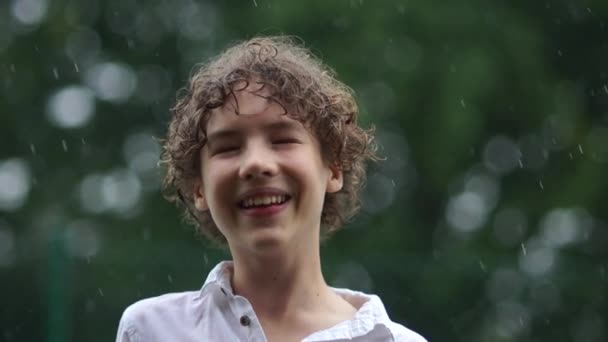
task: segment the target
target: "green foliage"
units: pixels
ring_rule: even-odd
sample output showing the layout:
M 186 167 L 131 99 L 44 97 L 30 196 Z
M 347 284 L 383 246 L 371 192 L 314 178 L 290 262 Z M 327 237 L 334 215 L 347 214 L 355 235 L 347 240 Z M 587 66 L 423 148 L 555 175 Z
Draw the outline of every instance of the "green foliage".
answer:
M 123 309 L 140 298 L 201 287 L 208 270 L 228 255 L 202 242 L 180 221 L 177 210 L 164 201 L 159 193 L 160 171 L 154 167 L 159 150 L 153 139 L 162 137 L 177 90 L 184 85 L 193 67 L 221 50 L 229 42 L 267 34 L 296 34 L 356 90 L 365 124 L 375 123 L 386 160 L 372 167 L 361 216 L 323 245 L 324 269 L 329 283 L 375 292 L 382 297 L 392 317 L 433 341 L 604 341 L 608 339 L 608 228 L 606 206 L 608 147 L 607 1 L 486 2 L 482 1 L 221 1 L 32 1 L 15 0 L 0 3 L 0 294 L 0 341 L 112 341 Z

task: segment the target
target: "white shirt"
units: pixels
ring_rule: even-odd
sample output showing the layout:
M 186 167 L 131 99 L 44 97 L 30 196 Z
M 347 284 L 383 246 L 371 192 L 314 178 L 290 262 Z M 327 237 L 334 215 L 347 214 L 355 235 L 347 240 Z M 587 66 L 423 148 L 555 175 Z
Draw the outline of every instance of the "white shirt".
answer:
M 266 337 L 249 301 L 242 296 L 234 295 L 231 286 L 231 262 L 224 261 L 218 264 L 210 273 L 200 291 L 174 293 L 146 299 L 134 303 L 125 310 L 120 322 L 116 342 L 162 342 L 239 341 L 266 342 Z M 345 289 L 332 289 L 357 309 L 355 316 L 351 319 L 324 330 L 316 332 L 306 337 L 302 342 L 338 341 L 405 342 L 427 342 L 420 335 L 390 320 L 379 297 Z

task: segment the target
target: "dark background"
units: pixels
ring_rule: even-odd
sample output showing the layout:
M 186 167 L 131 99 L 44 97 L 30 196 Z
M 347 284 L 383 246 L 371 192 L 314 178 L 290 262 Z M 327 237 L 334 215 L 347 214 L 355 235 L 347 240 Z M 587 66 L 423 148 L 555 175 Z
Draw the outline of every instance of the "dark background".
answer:
M 112 1 L 8 0 L 0 4 L 0 341 L 111 341 L 123 309 L 135 300 L 168 292 L 200 288 L 209 270 L 228 255 L 194 236 L 193 229 L 180 222 L 178 211 L 162 199 L 159 190 L 158 148 L 177 89 L 184 85 L 193 66 L 222 50 L 228 43 L 262 34 L 298 35 L 356 91 L 365 126 L 375 123 L 386 161 L 372 166 L 361 215 L 323 246 L 324 270 L 328 283 L 380 294 L 392 318 L 434 341 L 564 341 L 597 342 L 608 340 L 608 227 L 606 174 L 608 159 L 608 1 L 368 1 L 187 1 Z

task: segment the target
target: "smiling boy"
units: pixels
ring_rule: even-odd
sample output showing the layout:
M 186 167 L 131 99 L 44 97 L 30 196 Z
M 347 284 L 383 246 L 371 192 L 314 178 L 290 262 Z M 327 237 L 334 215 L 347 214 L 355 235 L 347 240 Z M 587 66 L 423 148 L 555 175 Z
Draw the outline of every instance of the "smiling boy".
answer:
M 321 271 L 320 238 L 338 229 L 355 214 L 359 206 L 359 189 L 365 178 L 365 162 L 375 158 L 372 132 L 357 126 L 358 110 L 350 89 L 335 79 L 334 74 L 308 51 L 287 37 L 261 37 L 235 45 L 207 64 L 198 69 L 175 107 L 163 150 L 162 161 L 167 167 L 165 183 L 169 199 L 181 204 L 203 234 L 215 242 L 227 245 L 234 260 L 220 263 L 210 273 L 200 291 L 169 294 L 139 301 L 123 312 L 116 341 L 425 341 L 419 335 L 390 320 L 379 297 L 345 289 L 335 289 L 327 286 Z

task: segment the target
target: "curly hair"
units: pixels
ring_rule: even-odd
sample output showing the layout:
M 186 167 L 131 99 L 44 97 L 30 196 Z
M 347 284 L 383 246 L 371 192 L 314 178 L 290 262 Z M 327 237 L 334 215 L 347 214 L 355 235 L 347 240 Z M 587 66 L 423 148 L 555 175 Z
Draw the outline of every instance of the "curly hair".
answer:
M 195 209 L 193 195 L 196 182 L 200 180 L 200 151 L 206 141 L 206 126 L 212 109 L 223 106 L 230 97 L 236 98 L 234 92 L 246 88 L 249 83 L 254 81 L 266 90 L 264 96 L 282 107 L 285 114 L 303 123 L 319 139 L 323 160 L 329 164 L 338 166 L 343 171 L 343 188 L 335 193 L 327 193 L 321 215 L 321 237 L 324 238 L 341 227 L 358 212 L 360 205 L 360 190 L 365 181 L 367 160 L 377 160 L 374 128 L 364 129 L 357 124 L 358 108 L 350 88 L 335 78 L 335 73 L 292 37 L 278 36 L 274 37 L 257 37 L 230 47 L 214 59 L 195 68 L 186 88 L 182 90 L 174 107 L 166 138 L 162 142 L 160 164 L 166 168 L 163 184 L 163 191 L 166 198 L 184 209 L 184 218 L 195 225 L 198 231 L 212 241 L 224 246 L 227 241 L 214 222 L 209 212 Z M 235 90 L 243 81 L 246 86 Z

